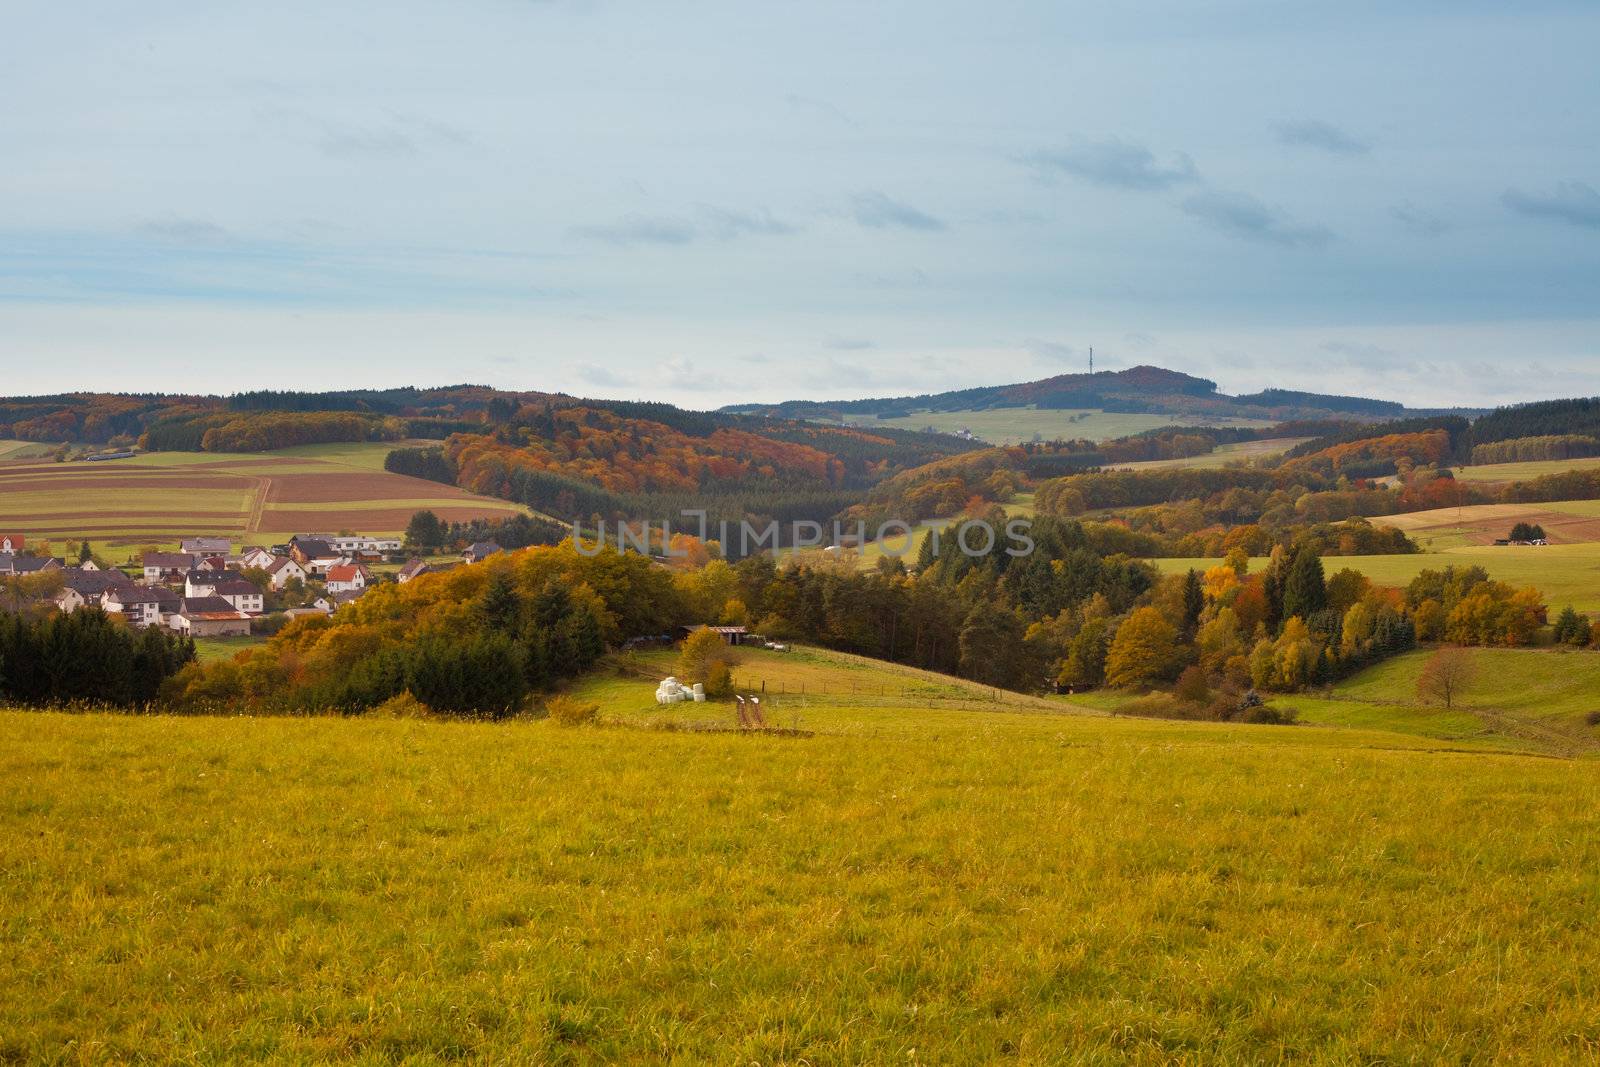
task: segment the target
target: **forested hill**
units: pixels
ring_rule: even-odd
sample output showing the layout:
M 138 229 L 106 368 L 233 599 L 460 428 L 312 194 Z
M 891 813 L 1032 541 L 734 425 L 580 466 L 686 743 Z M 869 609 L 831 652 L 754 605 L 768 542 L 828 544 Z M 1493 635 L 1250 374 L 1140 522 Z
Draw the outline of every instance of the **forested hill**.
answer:
M 1100 409 L 1114 412 L 1224 418 L 1257 418 L 1271 421 L 1330 418 L 1391 419 L 1409 413 L 1403 404 L 1384 400 L 1276 389 L 1236 397 L 1219 392 L 1214 381 L 1158 367 L 1140 366 L 1124 370 L 1060 375 L 1032 382 L 957 390 L 943 393 L 843 401 L 792 401 L 768 405 L 734 405 L 723 411 L 832 421 L 848 416 L 902 417 L 919 412 L 954 412 L 1030 406 L 1059 409 Z

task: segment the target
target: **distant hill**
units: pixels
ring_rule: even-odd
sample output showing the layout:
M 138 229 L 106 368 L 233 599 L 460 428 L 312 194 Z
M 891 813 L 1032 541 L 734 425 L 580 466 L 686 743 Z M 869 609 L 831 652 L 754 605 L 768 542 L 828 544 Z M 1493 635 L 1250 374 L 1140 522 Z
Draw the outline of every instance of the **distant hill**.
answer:
M 926 412 L 944 413 L 1030 407 L 1049 409 L 1095 409 L 1118 413 L 1168 415 L 1190 419 L 1257 419 L 1276 421 L 1335 418 L 1385 420 L 1413 414 L 1401 403 L 1377 399 L 1276 389 L 1236 397 L 1221 393 L 1212 380 L 1154 366 L 1139 366 L 1124 370 L 1059 375 L 1031 382 L 957 390 L 935 394 L 839 401 L 792 401 L 767 405 L 735 405 L 724 408 L 725 412 L 839 422 L 852 417 L 900 418 Z

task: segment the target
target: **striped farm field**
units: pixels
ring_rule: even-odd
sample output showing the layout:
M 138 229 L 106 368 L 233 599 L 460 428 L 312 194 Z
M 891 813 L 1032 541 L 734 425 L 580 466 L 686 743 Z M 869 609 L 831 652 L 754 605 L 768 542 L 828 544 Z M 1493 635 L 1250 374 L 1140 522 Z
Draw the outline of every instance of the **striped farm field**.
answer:
M 273 540 L 309 530 L 394 534 L 402 531 L 413 512 L 428 507 L 448 522 L 518 514 L 525 509 L 506 501 L 474 495 L 448 485 L 386 472 L 381 467 L 391 443 L 305 446 L 262 454 L 152 453 L 104 463 L 23 461 L 0 463 L 0 528 L 40 541 L 88 540 L 118 557 L 124 547 L 171 544 L 186 535 L 209 534 L 244 540 Z

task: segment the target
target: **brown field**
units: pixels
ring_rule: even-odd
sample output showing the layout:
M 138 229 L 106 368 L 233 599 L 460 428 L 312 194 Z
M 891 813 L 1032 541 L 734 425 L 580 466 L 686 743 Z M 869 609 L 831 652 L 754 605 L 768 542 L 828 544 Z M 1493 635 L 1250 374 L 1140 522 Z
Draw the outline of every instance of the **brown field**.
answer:
M 373 534 L 400 533 L 415 510 L 429 507 L 449 522 L 522 513 L 524 509 L 510 502 L 477 496 L 452 486 L 382 471 L 382 456 L 389 444 L 340 446 L 243 456 L 158 452 L 115 464 L 0 462 L 0 528 L 55 539 L 87 538 L 111 546 L 171 543 L 188 534 L 226 535 L 241 540 L 264 540 L 297 532 L 353 530 Z
M 1600 501 L 1576 501 L 1550 504 L 1494 504 L 1442 509 L 1381 517 L 1372 521 L 1401 529 L 1415 539 L 1435 539 L 1440 547 L 1460 545 L 1491 545 L 1498 539 L 1506 537 L 1514 523 L 1527 522 L 1542 526 L 1551 544 L 1574 544 L 1600 541 Z

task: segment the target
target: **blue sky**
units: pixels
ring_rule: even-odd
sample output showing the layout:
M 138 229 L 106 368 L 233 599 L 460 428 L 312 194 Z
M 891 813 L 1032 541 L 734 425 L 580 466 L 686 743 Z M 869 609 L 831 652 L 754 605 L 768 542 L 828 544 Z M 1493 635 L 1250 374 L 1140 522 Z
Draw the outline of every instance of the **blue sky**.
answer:
M 1081 368 L 1092 344 L 1100 367 L 1155 363 L 1215 378 L 1229 391 L 1274 385 L 1379 395 L 1421 404 L 1478 404 L 1600 392 L 1600 9 L 1592 3 L 1138 0 L 1122 3 L 488 1 L 378 4 L 27 4 L 9 11 L 0 60 L 0 356 L 10 393 L 72 388 L 219 391 L 473 382 L 710 406 L 736 401 L 899 394 L 1022 380 Z

